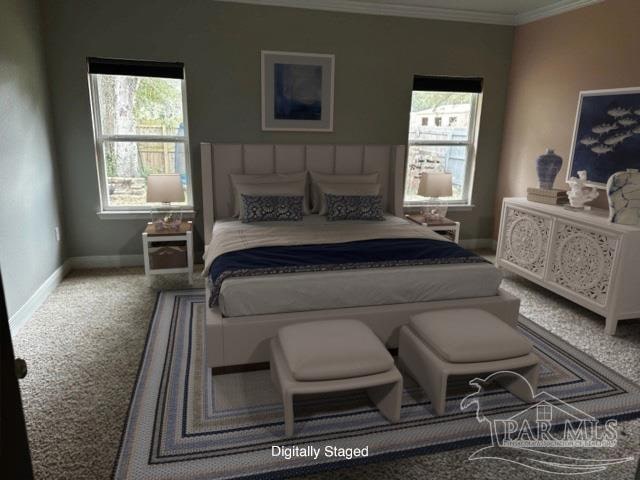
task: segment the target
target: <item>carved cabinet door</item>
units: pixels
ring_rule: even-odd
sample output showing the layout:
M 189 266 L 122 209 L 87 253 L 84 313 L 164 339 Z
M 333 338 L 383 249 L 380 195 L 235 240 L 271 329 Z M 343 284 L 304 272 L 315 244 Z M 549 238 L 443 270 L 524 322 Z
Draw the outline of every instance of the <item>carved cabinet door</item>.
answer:
M 614 260 L 619 241 L 618 237 L 613 234 L 594 230 L 575 224 L 558 220 L 556 224 L 552 246 L 551 262 L 547 280 L 573 292 L 586 300 L 602 307 L 606 306 Z
M 502 231 L 500 261 L 505 262 L 520 268 L 541 279 L 544 275 L 546 264 L 552 221 L 549 217 L 507 205 L 505 213 Z

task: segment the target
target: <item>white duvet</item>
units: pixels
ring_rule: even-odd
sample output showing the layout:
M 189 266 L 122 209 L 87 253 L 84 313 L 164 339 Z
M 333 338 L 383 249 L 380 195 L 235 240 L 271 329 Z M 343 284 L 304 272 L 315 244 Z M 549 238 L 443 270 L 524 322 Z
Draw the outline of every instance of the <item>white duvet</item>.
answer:
M 385 216 L 385 221 L 327 221 L 325 216 L 309 215 L 299 222 L 267 222 L 243 223 L 236 219 L 225 219 L 216 221 L 213 228 L 212 238 L 204 255 L 205 266 L 203 276 L 207 275 L 209 268 L 215 259 L 224 253 L 258 247 L 340 243 L 365 240 L 404 238 L 424 238 L 447 241 L 445 238 L 424 227 L 404 219 L 390 215 Z

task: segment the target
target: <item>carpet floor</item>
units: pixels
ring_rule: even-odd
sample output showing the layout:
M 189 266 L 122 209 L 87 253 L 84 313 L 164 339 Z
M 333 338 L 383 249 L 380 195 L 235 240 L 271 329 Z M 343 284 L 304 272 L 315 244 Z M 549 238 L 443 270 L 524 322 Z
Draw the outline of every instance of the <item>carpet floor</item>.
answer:
M 29 375 L 20 382 L 36 478 L 61 479 L 105 479 L 111 476 L 144 343 L 158 289 L 190 288 L 183 277 L 157 277 L 151 286 L 146 285 L 141 268 L 123 268 L 75 271 L 68 276 L 27 324 L 14 337 L 15 354 L 28 361 Z M 604 334 L 604 319 L 525 280 L 508 274 L 502 286 L 522 299 L 521 312 L 527 317 L 636 383 L 640 383 L 640 321 L 620 322 L 617 335 L 613 338 Z M 314 474 L 305 478 L 363 478 L 442 479 L 531 478 L 531 472 L 524 468 L 498 462 L 470 462 L 467 457 L 476 449 L 472 447 L 351 468 L 347 470 Z M 619 458 L 640 453 L 640 419 L 619 424 L 618 446 L 606 455 Z M 630 462 L 598 474 L 597 478 L 633 479 L 636 466 Z M 541 475 L 536 478 L 558 478 Z

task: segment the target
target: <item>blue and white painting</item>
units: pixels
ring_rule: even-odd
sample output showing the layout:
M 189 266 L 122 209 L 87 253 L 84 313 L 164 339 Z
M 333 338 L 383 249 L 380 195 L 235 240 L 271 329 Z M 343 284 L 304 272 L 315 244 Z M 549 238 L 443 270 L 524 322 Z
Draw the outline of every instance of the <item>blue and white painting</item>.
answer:
M 632 168 L 640 168 L 640 89 L 626 90 L 617 91 L 599 92 L 582 92 L 580 110 L 577 120 L 572 159 L 567 177 L 577 176 L 579 170 L 586 170 L 589 183 L 604 187 L 613 173 Z
M 333 54 L 272 51 L 262 50 L 261 55 L 262 97 L 262 129 L 266 131 L 301 131 L 328 132 L 333 131 L 334 68 L 335 58 Z
M 310 65 L 275 63 L 274 68 L 274 118 L 281 120 L 320 120 L 322 116 L 322 65 Z

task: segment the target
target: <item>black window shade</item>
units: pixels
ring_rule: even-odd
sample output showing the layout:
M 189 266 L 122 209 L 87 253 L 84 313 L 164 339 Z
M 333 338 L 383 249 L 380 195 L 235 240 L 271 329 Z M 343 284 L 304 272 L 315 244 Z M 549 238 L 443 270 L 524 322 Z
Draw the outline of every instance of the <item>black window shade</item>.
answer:
M 482 92 L 483 79 L 478 77 L 456 77 L 434 76 L 425 76 L 415 75 L 413 82 L 413 91 L 430 91 L 453 92 L 480 93 Z
M 155 77 L 179 79 L 184 79 L 184 63 L 178 63 L 128 60 L 108 59 L 90 57 L 87 59 L 88 63 L 89 74 L 96 74 L 121 75 L 149 77 Z

